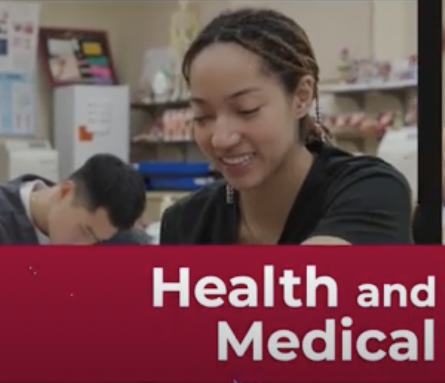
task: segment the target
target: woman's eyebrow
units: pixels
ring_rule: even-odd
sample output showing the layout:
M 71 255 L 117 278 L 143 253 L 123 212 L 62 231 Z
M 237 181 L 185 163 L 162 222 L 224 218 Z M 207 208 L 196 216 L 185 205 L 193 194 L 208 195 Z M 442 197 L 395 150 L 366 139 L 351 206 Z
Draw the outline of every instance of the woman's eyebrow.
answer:
M 224 98 L 228 99 L 226 100 L 232 100 L 250 93 L 259 92 L 261 91 L 261 89 L 257 87 L 249 87 L 234 92 Z M 190 101 L 191 103 L 200 104 L 207 104 L 207 102 L 205 99 L 198 97 L 191 97 Z
M 227 99 L 234 99 L 243 96 L 247 94 L 261 91 L 261 89 L 257 87 L 250 87 L 248 88 L 242 89 L 235 92 L 228 96 Z

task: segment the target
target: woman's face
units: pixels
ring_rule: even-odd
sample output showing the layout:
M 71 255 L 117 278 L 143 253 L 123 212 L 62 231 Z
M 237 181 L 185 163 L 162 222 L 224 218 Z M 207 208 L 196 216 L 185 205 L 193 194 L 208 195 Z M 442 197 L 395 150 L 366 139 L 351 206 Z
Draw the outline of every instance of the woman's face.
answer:
M 259 57 L 235 44 L 215 44 L 203 50 L 194 60 L 190 69 L 190 86 L 192 107 L 194 112 L 194 137 L 199 147 L 233 187 L 239 190 L 251 189 L 263 183 L 279 166 L 287 154 L 295 147 L 295 130 L 296 120 L 306 113 L 310 106 L 303 112 L 299 97 L 289 97 L 274 76 L 269 76 L 261 70 L 261 62 Z

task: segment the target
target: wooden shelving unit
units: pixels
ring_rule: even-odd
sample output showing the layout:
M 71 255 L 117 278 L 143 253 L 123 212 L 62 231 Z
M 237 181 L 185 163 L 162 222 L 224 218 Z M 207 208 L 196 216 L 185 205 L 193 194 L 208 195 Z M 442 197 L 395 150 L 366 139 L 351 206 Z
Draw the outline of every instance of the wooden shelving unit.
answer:
M 399 101 L 402 106 L 402 114 L 406 114 L 406 108 L 410 94 L 417 90 L 417 80 L 411 80 L 390 81 L 386 82 L 366 83 L 342 84 L 322 84 L 319 88 L 320 95 L 331 95 L 340 98 L 348 98 L 354 100 L 360 110 L 366 112 L 368 97 L 372 95 L 377 97 L 381 94 L 385 94 L 393 96 Z M 372 134 L 374 135 L 362 134 L 358 129 L 352 128 L 350 129 L 347 128 L 332 132 L 333 137 L 338 141 L 341 147 L 341 142 L 352 142 L 360 152 L 365 152 L 370 142 L 379 141 L 383 134 Z

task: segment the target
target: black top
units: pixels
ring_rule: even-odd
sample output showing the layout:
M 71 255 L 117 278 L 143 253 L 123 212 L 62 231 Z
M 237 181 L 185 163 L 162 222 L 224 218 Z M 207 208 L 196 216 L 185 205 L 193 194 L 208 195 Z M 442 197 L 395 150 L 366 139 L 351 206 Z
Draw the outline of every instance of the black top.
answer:
M 325 144 L 318 143 L 308 147 L 316 156 L 306 179 L 295 200 L 278 244 L 300 244 L 309 238 L 316 236 L 338 237 L 352 244 L 411 244 L 411 224 L 412 205 L 410 188 L 405 178 L 391 166 L 378 158 L 367 156 L 354 156 Z M 163 216 L 161 228 L 161 244 L 236 244 L 238 240 L 239 214 L 236 192 L 232 201 L 227 198 L 226 183 L 222 180 L 205 187 L 175 204 L 166 210 Z

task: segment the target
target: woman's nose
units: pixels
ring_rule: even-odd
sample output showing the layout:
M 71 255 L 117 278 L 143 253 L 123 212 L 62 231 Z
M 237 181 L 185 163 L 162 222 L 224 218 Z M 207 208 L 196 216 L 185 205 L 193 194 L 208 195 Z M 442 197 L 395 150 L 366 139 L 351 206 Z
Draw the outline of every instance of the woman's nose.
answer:
M 240 140 L 241 136 L 237 131 L 230 127 L 226 124 L 219 124 L 214 129 L 211 141 L 213 147 L 218 150 L 226 150 L 238 144 Z

